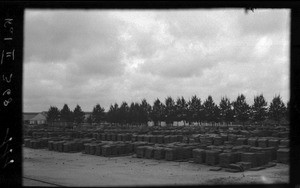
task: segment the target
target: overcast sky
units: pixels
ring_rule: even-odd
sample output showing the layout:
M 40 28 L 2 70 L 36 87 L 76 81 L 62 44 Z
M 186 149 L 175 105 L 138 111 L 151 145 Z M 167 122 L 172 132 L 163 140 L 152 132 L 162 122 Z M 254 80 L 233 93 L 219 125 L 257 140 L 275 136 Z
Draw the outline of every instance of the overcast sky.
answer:
M 144 97 L 151 105 L 157 97 L 163 102 L 167 96 L 171 96 L 175 99 L 181 95 L 187 99 L 196 94 L 203 102 L 210 94 L 218 104 L 222 96 L 226 96 L 232 101 L 241 93 L 245 95 L 249 104 L 253 103 L 254 96 L 262 93 L 270 103 L 275 94 L 280 94 L 285 103 L 289 98 L 289 66 L 290 10 L 269 9 L 249 11 L 247 15 L 243 9 L 218 9 L 212 10 L 189 10 L 71 10 L 25 10 L 25 46 L 24 50 L 23 111 L 28 112 L 34 112 L 47 111 L 51 105 L 61 109 L 64 103 L 68 104 L 72 111 L 77 103 L 86 111 L 90 111 L 98 103 L 107 110 L 112 103 L 131 102 L 140 102 Z

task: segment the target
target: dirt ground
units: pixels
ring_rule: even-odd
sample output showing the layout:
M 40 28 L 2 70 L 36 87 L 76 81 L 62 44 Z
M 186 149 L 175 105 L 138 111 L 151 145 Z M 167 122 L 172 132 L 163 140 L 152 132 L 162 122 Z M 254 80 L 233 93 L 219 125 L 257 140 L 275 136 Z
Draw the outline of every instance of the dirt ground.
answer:
M 187 162 L 176 162 L 161 160 L 135 158 L 131 156 L 115 157 L 110 158 L 106 157 L 96 156 L 79 153 L 63 153 L 51 151 L 44 149 L 37 150 L 24 147 L 23 152 L 23 182 L 23 186 L 53 186 L 57 185 L 68 186 L 122 186 L 133 186 L 178 185 L 193 185 L 198 184 L 202 185 L 221 184 L 226 184 L 279 183 L 289 183 L 289 165 L 279 164 L 273 167 L 258 171 L 248 171 L 236 173 L 221 171 L 208 171 L 213 167 L 204 165 Z M 43 182 L 51 183 L 55 185 L 48 184 Z M 33 181 L 36 179 L 40 181 Z

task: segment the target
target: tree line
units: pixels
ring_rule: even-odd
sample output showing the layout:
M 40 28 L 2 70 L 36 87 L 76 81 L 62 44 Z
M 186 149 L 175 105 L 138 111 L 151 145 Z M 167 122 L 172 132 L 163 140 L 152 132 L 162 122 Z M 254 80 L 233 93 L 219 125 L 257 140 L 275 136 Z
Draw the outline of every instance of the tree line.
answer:
M 47 115 L 47 122 L 69 122 L 79 124 L 86 122 L 91 124 L 94 123 L 108 122 L 114 124 L 131 124 L 136 125 L 145 124 L 149 121 L 153 121 L 155 126 L 161 125 L 161 122 L 166 122 L 166 124 L 172 124 L 176 122 L 182 121 L 186 124 L 195 123 L 200 124 L 204 122 L 213 123 L 226 123 L 227 125 L 232 122 L 244 123 L 248 122 L 255 123 L 262 123 L 267 120 L 271 120 L 279 124 L 282 119 L 289 121 L 289 102 L 285 105 L 280 96 L 276 94 L 269 105 L 262 94 L 258 95 L 254 97 L 253 105 L 247 104 L 246 97 L 242 94 L 240 94 L 235 101 L 230 101 L 230 99 L 226 97 L 222 97 L 220 103 L 216 104 L 211 95 L 204 101 L 195 95 L 191 97 L 188 101 L 183 97 L 179 97 L 175 100 L 169 96 L 162 102 L 157 98 L 151 106 L 144 98 L 141 102 L 133 102 L 130 104 L 124 101 L 119 105 L 116 103 L 112 104 L 106 113 L 105 109 L 98 104 L 94 106 L 91 115 L 85 120 L 85 114 L 78 104 L 72 112 L 66 103 L 61 110 L 54 106 L 50 106 Z

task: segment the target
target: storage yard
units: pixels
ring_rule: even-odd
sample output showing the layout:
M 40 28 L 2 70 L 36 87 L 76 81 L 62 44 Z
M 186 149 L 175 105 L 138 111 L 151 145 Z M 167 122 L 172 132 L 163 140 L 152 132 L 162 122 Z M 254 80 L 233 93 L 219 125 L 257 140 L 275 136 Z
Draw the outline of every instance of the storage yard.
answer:
M 288 137 L 289 127 L 231 126 L 194 126 L 172 127 L 149 127 L 145 128 L 135 127 L 123 127 L 103 126 L 99 128 L 61 129 L 63 128 L 25 128 L 24 133 L 24 180 L 23 185 L 43 186 L 42 181 L 63 186 L 95 186 L 118 185 L 156 185 L 199 184 L 282 183 L 289 183 L 289 141 Z M 37 185 L 29 178 L 40 181 Z

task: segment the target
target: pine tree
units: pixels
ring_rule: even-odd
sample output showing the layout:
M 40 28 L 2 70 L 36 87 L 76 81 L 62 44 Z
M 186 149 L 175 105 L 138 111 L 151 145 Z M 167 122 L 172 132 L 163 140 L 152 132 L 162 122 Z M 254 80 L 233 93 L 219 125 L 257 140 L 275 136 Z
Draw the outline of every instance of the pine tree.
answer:
M 284 117 L 285 117 L 286 113 L 286 108 L 284 104 L 281 99 L 280 95 L 276 96 L 275 96 L 270 104 L 269 108 L 269 112 L 268 114 L 269 118 L 275 121 L 279 124 L 281 119 Z
M 203 118 L 203 111 L 201 103 L 201 99 L 199 98 L 195 95 L 194 95 L 188 103 L 188 121 L 191 122 L 195 122 L 199 123 L 200 121 L 200 124 Z
M 92 122 L 99 123 L 104 120 L 105 116 L 105 112 L 104 108 L 101 107 L 100 104 L 96 104 L 98 105 L 94 106 L 92 113 Z
M 174 99 L 173 101 L 172 96 L 171 98 L 170 96 L 166 98 L 165 103 L 165 120 L 167 124 L 169 124 L 173 125 L 173 123 L 175 120 L 175 113 L 176 109 Z
M 220 117 L 223 122 L 226 122 L 227 125 L 231 122 L 235 121 L 234 120 L 234 113 L 232 105 L 230 101 L 227 97 L 222 97 L 222 98 L 219 105 L 220 107 Z
M 184 121 L 184 125 L 187 119 L 188 105 L 183 97 L 180 98 L 178 98 L 176 102 L 176 113 L 175 111 L 176 115 L 175 113 L 176 119 L 178 121 Z
M 264 98 L 262 94 L 258 96 L 255 96 L 254 98 L 254 102 L 251 108 L 251 112 L 252 120 L 255 122 L 260 122 L 260 123 L 264 121 L 267 117 L 267 103 Z
M 73 114 L 71 110 L 69 108 L 67 104 L 64 104 L 64 105 L 61 111 L 60 110 L 61 117 L 61 121 L 68 123 L 73 122 Z
M 85 114 L 82 110 L 80 106 L 79 107 L 78 103 L 74 110 L 74 122 L 78 124 L 80 124 L 84 122 L 85 118 Z
M 150 116 L 153 122 L 154 122 L 154 126 L 157 126 L 158 124 L 158 122 L 162 120 L 163 110 L 163 105 L 158 98 L 154 101 L 153 106 L 151 112 L 151 116 Z
M 288 100 L 286 110 L 286 116 L 285 117 L 288 122 L 290 122 L 290 103 Z
M 50 106 L 50 107 L 47 113 L 47 121 L 53 124 L 53 122 L 58 121 L 59 121 L 60 112 L 57 107 L 53 106 Z
M 140 110 L 141 114 L 141 123 L 148 125 L 147 124 L 150 118 L 151 107 L 146 100 L 147 99 L 143 99 L 141 104 L 140 106 L 141 112 Z
M 245 122 L 249 120 L 250 114 L 250 108 L 246 101 L 246 99 L 244 95 L 242 94 L 238 96 L 236 102 L 235 100 L 233 107 L 234 105 L 234 111 L 236 120 L 237 120 L 243 124 L 243 126 Z
M 204 120 L 207 122 L 211 122 L 215 121 L 215 116 L 214 118 L 215 113 L 214 115 L 216 109 L 215 108 L 215 104 L 212 97 L 209 95 L 207 99 L 205 100 L 203 104 L 204 114 Z

